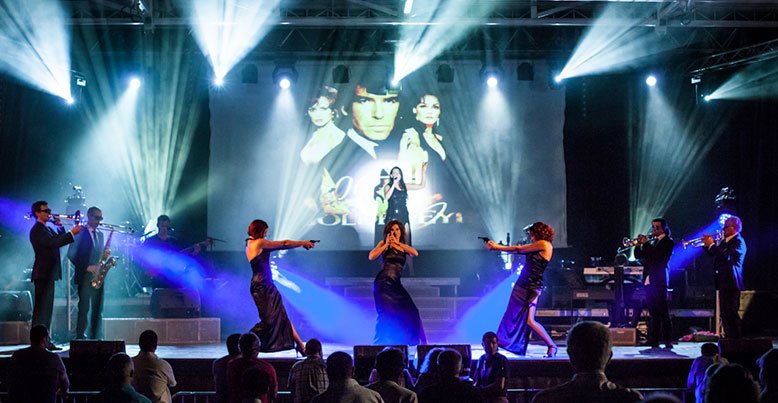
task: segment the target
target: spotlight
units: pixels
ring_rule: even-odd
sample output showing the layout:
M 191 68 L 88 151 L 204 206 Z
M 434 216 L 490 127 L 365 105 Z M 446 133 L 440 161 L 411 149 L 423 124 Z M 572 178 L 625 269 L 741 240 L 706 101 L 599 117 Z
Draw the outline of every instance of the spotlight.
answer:
M 710 102 L 711 98 L 711 96 L 709 95 L 703 95 L 702 98 L 703 98 L 705 102 Z
M 296 82 L 298 75 L 296 70 L 293 65 L 289 64 L 278 64 L 274 70 L 272 74 L 273 79 L 274 83 L 283 89 L 286 89 Z
M 222 76 L 216 76 L 214 80 L 214 84 L 219 87 L 223 86 L 224 84 L 224 77 Z
M 65 102 L 69 105 L 73 105 L 75 103 L 75 99 L 71 96 L 69 96 L 65 98 Z
M 517 72 L 517 79 L 520 81 L 534 81 L 534 67 L 531 63 L 527 62 L 523 62 L 518 65 L 516 70 Z
M 242 68 L 241 73 L 241 82 L 244 84 L 258 84 L 258 71 L 257 67 L 253 64 L 248 64 Z
M 413 0 L 406 0 L 405 3 L 403 11 L 404 14 L 407 15 L 411 13 L 412 12 L 413 4 Z
M 562 74 L 559 74 L 554 76 L 554 82 L 559 83 L 560 83 L 564 80 L 563 79 L 561 75 Z
M 646 79 L 645 81 L 648 86 L 652 87 L 656 85 L 657 83 L 657 78 L 653 75 L 649 75 Z
M 482 82 L 486 83 L 491 89 L 497 86 L 502 77 L 503 73 L 502 69 L 497 66 L 483 66 L 480 73 L 481 75 Z
M 402 87 L 402 80 L 400 80 L 396 78 L 392 78 L 388 80 L 386 87 L 388 92 L 391 93 L 398 93 L 401 91 Z
M 486 82 L 489 87 L 492 88 L 496 87 L 499 81 L 498 78 L 492 75 L 488 77 Z
M 134 90 L 136 90 L 140 88 L 141 84 L 140 78 L 134 77 L 130 80 L 129 85 L 129 87 Z
M 443 83 L 450 83 L 454 81 L 454 69 L 450 65 L 446 64 L 440 64 L 436 70 L 436 77 L 438 82 Z
M 333 84 L 345 84 L 349 83 L 350 79 L 350 72 L 347 66 L 341 64 L 333 68 L 331 73 L 332 77 Z

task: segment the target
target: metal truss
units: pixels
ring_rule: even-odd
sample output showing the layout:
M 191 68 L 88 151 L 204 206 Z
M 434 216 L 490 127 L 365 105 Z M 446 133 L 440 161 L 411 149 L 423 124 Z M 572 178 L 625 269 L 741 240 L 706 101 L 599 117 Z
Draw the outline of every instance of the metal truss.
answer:
M 707 73 L 725 69 L 738 67 L 757 62 L 764 61 L 778 57 L 778 39 L 769 41 L 724 52 L 712 55 L 702 59 L 693 65 L 690 72 L 691 75 L 700 75 Z

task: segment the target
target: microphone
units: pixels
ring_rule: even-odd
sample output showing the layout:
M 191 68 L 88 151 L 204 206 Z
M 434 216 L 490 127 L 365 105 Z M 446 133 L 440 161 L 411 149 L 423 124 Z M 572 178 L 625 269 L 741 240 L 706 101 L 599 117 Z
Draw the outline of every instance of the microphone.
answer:
M 487 243 L 491 240 L 487 237 L 483 236 L 478 236 L 477 238 L 481 240 L 485 243 Z
M 313 240 L 309 240 L 310 242 L 315 244 L 316 243 L 322 242 L 319 240 L 315 240 L 311 239 Z

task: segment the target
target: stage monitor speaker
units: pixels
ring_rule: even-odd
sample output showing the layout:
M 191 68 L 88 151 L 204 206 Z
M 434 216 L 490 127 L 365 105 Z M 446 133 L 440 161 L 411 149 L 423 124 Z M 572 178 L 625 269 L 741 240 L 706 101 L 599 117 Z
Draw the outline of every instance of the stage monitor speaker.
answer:
M 398 349 L 403 353 L 405 360 L 407 366 L 408 359 L 408 345 L 355 345 L 353 350 L 354 356 L 354 378 L 362 384 L 366 384 L 368 382 L 370 373 L 374 367 L 376 355 L 385 348 L 390 347 Z
M 436 344 L 432 345 L 428 344 L 429 345 L 417 345 L 417 369 L 420 370 L 423 362 L 429 351 L 435 348 L 442 348 L 456 350 L 462 357 L 462 370 L 460 375 L 463 376 L 469 375 L 470 369 L 472 362 L 472 355 L 471 346 L 468 344 Z
M 32 299 L 30 291 L 0 291 L 0 321 L 27 321 L 31 319 L 32 315 Z
M 155 318 L 186 318 L 199 317 L 201 308 L 200 296 L 198 292 L 194 290 L 179 288 L 158 288 L 153 291 L 150 302 L 152 315 Z
M 751 339 L 746 338 L 742 339 L 721 339 L 719 342 L 719 348 L 720 354 L 731 362 L 740 364 L 749 369 L 758 371 L 756 364 L 756 359 L 772 348 L 772 340 L 767 338 L 759 338 Z
M 71 384 L 77 384 L 83 388 L 89 388 L 89 390 L 97 390 L 101 389 L 103 385 L 100 375 L 111 356 L 117 353 L 126 353 L 125 340 L 73 340 L 70 342 L 69 359 L 67 364 L 67 368 L 71 378 Z
M 609 328 L 611 337 L 612 345 L 617 346 L 637 346 L 637 336 L 635 328 L 620 328 L 612 327 L 614 328 Z

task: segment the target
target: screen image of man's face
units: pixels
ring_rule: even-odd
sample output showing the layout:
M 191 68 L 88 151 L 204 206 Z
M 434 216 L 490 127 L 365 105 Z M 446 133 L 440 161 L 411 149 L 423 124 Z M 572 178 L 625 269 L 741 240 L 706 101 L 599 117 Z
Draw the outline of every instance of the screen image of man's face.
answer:
M 399 98 L 397 94 L 376 95 L 368 92 L 366 88 L 358 85 L 355 94 L 355 99 L 352 104 L 353 120 L 354 127 L 366 137 L 371 140 L 381 141 L 386 139 L 390 134 L 393 129 L 399 108 Z

